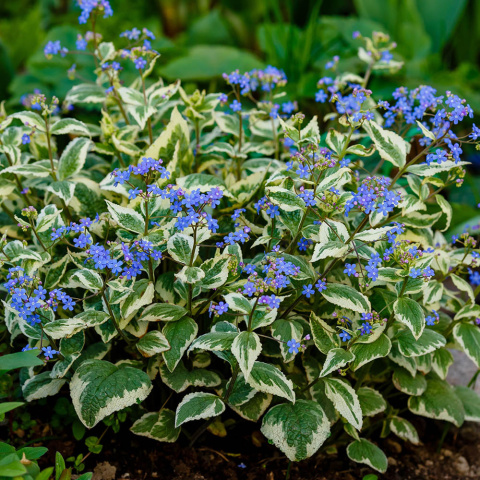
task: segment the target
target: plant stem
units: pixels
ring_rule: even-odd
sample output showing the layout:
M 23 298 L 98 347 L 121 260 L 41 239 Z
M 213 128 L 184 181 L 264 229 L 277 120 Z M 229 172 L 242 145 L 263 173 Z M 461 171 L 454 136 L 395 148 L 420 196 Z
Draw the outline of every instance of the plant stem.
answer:
M 140 76 L 141 78 L 142 86 L 145 108 L 147 108 L 147 101 L 145 83 L 142 69 L 139 69 Z M 148 117 L 147 121 L 149 137 L 150 145 L 153 143 L 153 135 L 151 121 L 150 117 Z
M 29 220 L 33 232 L 38 241 L 45 252 L 49 252 L 40 238 L 37 232 L 34 223 L 33 225 L 33 221 L 30 217 Z
M 53 154 L 51 146 L 51 142 L 49 126 L 49 122 L 45 116 L 44 119 L 46 130 L 47 144 L 49 157 L 51 168 L 51 174 L 54 181 L 57 181 L 57 178 L 53 161 Z M 64 211 L 68 221 L 72 223 L 72 216 L 70 211 L 64 200 L 60 198 L 60 200 L 63 210 Z
M 286 473 L 285 478 L 285 480 L 289 480 L 290 476 L 291 466 L 292 466 L 292 462 L 293 461 L 289 460 Z
M 477 370 L 470 380 L 467 386 L 469 388 L 475 388 L 475 386 L 477 379 L 480 374 L 480 369 L 477 369 Z
M 105 285 L 104 283 L 104 288 L 101 292 L 102 297 L 106 305 L 113 323 L 115 328 L 117 332 L 128 344 L 132 343 L 120 328 L 115 318 L 113 311 L 112 311 L 105 294 Z

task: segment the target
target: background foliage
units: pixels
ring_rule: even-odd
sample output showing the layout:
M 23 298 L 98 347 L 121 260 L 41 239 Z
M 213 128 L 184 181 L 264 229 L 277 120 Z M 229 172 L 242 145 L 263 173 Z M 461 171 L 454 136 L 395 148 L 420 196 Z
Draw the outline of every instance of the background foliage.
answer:
M 315 103 L 310 101 L 314 96 L 318 79 L 326 73 L 325 65 L 335 54 L 340 56 L 339 69 L 360 72 L 362 65 L 356 54 L 357 46 L 351 32 L 358 30 L 365 36 L 376 30 L 388 33 L 398 45 L 395 58 L 406 62 L 397 75 L 373 78 L 370 87 L 385 99 L 400 85 L 412 87 L 428 83 L 441 91 L 450 89 L 463 98 L 467 98 L 475 112 L 480 109 L 479 29 L 475 28 L 480 20 L 480 3 L 473 0 L 342 0 L 331 2 L 316 0 L 297 2 L 290 0 L 243 1 L 227 0 L 158 0 L 135 2 L 135 7 L 130 0 L 115 0 L 112 5 L 116 15 L 103 25 L 105 38 L 112 38 L 133 25 L 150 28 L 157 37 L 151 46 L 161 53 L 156 72 L 167 80 L 181 79 L 187 93 L 199 86 L 213 92 L 223 88 L 222 73 L 238 69 L 243 71 L 271 64 L 284 70 L 289 80 L 287 91 L 290 99 L 300 101 L 300 110 L 314 115 Z M 63 45 L 74 48 L 77 30 L 76 21 L 78 11 L 73 0 L 20 0 L 0 4 L 0 99 L 8 98 L 7 107 L 16 108 L 22 96 L 39 89 L 48 96 L 55 94 L 62 99 L 74 83 L 65 73 L 72 63 L 72 57 L 47 60 L 42 52 L 46 41 L 59 39 Z M 473 149 L 466 152 L 468 161 L 473 162 L 463 188 L 452 191 L 449 198 L 454 204 L 455 212 L 452 233 L 461 232 L 466 222 L 478 221 L 476 207 L 480 200 L 480 157 Z M 93 71 L 90 58 L 78 54 L 75 63 L 85 67 L 85 72 Z M 126 82 L 133 80 L 135 73 L 132 65 L 131 78 L 124 75 Z

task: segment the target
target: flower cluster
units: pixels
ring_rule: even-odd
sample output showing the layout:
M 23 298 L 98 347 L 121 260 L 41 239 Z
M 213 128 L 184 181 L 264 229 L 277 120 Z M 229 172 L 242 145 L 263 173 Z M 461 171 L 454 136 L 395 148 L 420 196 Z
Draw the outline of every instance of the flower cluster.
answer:
M 11 296 L 11 305 L 15 310 L 20 318 L 32 325 L 40 324 L 45 316 L 42 312 L 50 309 L 55 313 L 60 305 L 66 311 L 73 311 L 75 304 L 71 296 L 67 295 L 61 288 L 57 288 L 49 292 L 42 286 L 42 282 L 37 278 L 25 274 L 25 270 L 20 267 L 13 267 L 9 269 L 7 276 L 7 282 L 3 285 Z
M 295 266 L 292 262 L 286 261 L 282 256 L 266 255 L 260 275 L 253 264 L 243 265 L 244 271 L 249 275 L 243 289 L 239 290 L 250 297 L 256 295 L 261 297 L 261 303 L 265 303 L 271 308 L 278 308 L 279 300 L 273 295 L 266 297 L 265 294 L 270 291 L 277 292 L 291 284 L 291 279 L 297 276 L 300 272 L 300 267 Z
M 345 205 L 345 214 L 347 217 L 353 209 L 357 209 L 367 214 L 377 211 L 386 216 L 398 205 L 401 199 L 400 193 L 389 189 L 391 182 L 390 178 L 373 176 L 364 179 L 361 184 L 356 193 L 352 193 L 352 195 L 347 201 Z

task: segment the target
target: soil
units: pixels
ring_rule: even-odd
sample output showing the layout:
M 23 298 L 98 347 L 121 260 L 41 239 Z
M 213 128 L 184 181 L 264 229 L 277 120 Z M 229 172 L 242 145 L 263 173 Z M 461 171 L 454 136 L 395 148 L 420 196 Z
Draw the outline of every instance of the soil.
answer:
M 94 471 L 94 480 L 285 480 L 289 461 L 277 448 L 269 444 L 259 430 L 259 424 L 240 422 L 228 428 L 228 434 L 223 439 L 207 431 L 200 437 L 193 448 L 188 448 L 188 441 L 183 434 L 175 444 L 161 443 L 135 435 L 124 427 L 117 435 L 109 431 L 102 440 L 104 447 L 99 455 L 90 455 L 85 463 L 87 471 Z M 345 451 L 346 443 L 338 447 L 338 451 L 323 451 L 302 462 L 290 464 L 289 480 L 377 480 L 431 480 L 459 480 L 480 479 L 480 424 L 466 422 L 459 430 L 451 425 L 445 438 L 441 441 L 447 423 L 409 416 L 407 411 L 403 416 L 414 424 L 424 445 L 416 446 L 399 439 L 392 434 L 386 439 L 381 439 L 378 434 L 370 439 L 384 451 L 388 458 L 389 468 L 385 474 L 381 474 L 364 465 L 349 461 Z M 84 442 L 75 442 L 70 435 L 64 434 L 62 438 L 36 444 L 48 447 L 49 453 L 40 459 L 40 465 L 44 468 L 54 464 L 56 450 L 66 458 L 86 452 Z M 465 355 L 454 352 L 456 360 L 450 371 L 449 381 L 454 384 L 466 384 L 477 368 Z M 36 437 L 48 437 L 56 434 L 45 420 L 35 428 Z M 475 390 L 480 394 L 480 377 Z M 98 435 L 98 431 L 90 433 Z
M 148 480 L 152 479 L 173 480 L 285 480 L 289 461 L 273 446 L 268 444 L 255 425 L 249 431 L 232 429 L 225 438 L 214 437 L 209 431 L 202 435 L 193 449 L 182 443 L 170 444 L 159 443 L 127 432 L 117 435 L 106 436 L 103 442 L 105 446 L 101 454 L 90 456 L 86 463 L 86 471 L 94 471 L 93 480 Z M 289 480 L 362 480 L 366 475 L 374 474 L 381 480 L 453 480 L 480 479 L 480 424 L 467 423 L 460 429 L 451 428 L 442 445 L 438 445 L 445 424 L 441 422 L 425 421 L 421 419 L 414 423 L 425 444 L 417 447 L 391 436 L 386 439 L 374 439 L 388 457 L 389 467 L 387 473 L 382 475 L 367 466 L 350 461 L 345 452 L 345 446 L 339 447 L 338 452 L 320 453 L 305 461 L 291 464 Z M 52 456 L 42 461 L 52 465 L 54 452 L 58 449 L 65 457 L 77 453 L 75 443 L 55 441 L 48 445 Z M 366 479 L 374 480 L 375 476 Z

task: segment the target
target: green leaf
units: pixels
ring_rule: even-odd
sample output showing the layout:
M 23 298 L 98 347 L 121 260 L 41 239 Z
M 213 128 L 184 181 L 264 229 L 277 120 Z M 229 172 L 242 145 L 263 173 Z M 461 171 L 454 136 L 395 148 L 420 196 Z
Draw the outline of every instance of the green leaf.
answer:
M 386 233 L 395 227 L 389 227 L 373 228 L 357 233 L 354 237 L 355 240 L 359 240 L 365 242 L 374 242 L 386 238 Z
M 417 120 L 416 122 L 418 126 L 422 132 L 424 136 L 434 141 L 436 139 L 434 134 L 424 125 L 419 121 Z
M 317 243 L 314 249 L 311 260 L 312 263 L 322 259 L 329 258 L 339 258 L 344 256 L 348 251 L 349 247 L 342 242 L 338 241 L 330 241 L 326 243 Z
M 395 318 L 409 328 L 417 341 L 423 332 L 425 325 L 425 317 L 422 307 L 415 301 L 408 298 L 402 297 L 395 302 L 394 307 Z
M 105 200 L 109 212 L 111 216 L 113 221 L 117 223 L 122 227 L 130 231 L 143 234 L 145 229 L 145 222 L 143 217 L 139 213 L 132 209 L 115 204 L 107 200 Z
M 35 127 L 37 131 L 44 132 L 46 131 L 45 121 L 42 116 L 34 112 L 28 111 L 21 111 L 23 112 L 18 112 L 10 115 L 9 118 L 18 119 L 22 121 L 26 125 L 30 127 Z
M 92 428 L 108 415 L 144 400 L 149 394 L 152 388 L 150 379 L 146 373 L 127 364 L 114 365 L 106 361 L 100 360 L 87 360 L 81 364 L 73 376 L 70 385 L 72 403 L 79 418 L 86 427 Z
M 43 365 L 43 361 L 38 357 L 40 351 L 36 349 L 23 352 L 18 352 L 11 354 L 4 355 L 0 357 L 0 371 L 8 371 L 13 370 L 18 368 L 31 367 Z
M 3 478 L 7 478 L 15 477 L 15 479 L 22 478 L 27 472 L 26 466 L 21 463 L 20 459 L 16 453 L 12 453 L 12 454 L 4 456 L 0 461 L 0 473 Z
M 267 196 L 272 203 L 279 206 L 283 210 L 288 212 L 298 210 L 305 210 L 305 204 L 302 199 L 297 196 L 294 192 L 280 187 L 269 187 L 266 192 Z
M 439 348 L 433 353 L 432 364 L 432 368 L 435 373 L 441 378 L 445 380 L 447 376 L 449 368 L 454 362 L 453 356 L 451 352 L 445 348 Z
M 271 441 L 292 461 L 300 461 L 310 457 L 321 447 L 330 434 L 330 424 L 327 417 L 320 405 L 316 402 L 309 400 L 297 400 L 296 404 L 288 403 L 277 405 L 271 408 L 263 418 L 261 430 L 264 435 Z
M 170 346 L 165 336 L 158 330 L 154 330 L 149 332 L 142 337 L 136 345 L 137 348 L 141 354 L 145 357 L 150 357 L 156 354 L 161 353 L 169 349 Z
M 81 170 L 84 166 L 88 151 L 92 143 L 90 139 L 79 137 L 71 141 L 64 150 L 59 160 L 57 172 L 58 177 L 61 181 L 73 176 Z
M 470 388 L 463 386 L 455 386 L 454 389 L 455 393 L 462 403 L 465 411 L 465 420 L 468 421 L 480 422 L 480 397 L 475 391 Z
M 296 357 L 294 352 L 290 353 L 287 342 L 293 339 L 300 341 L 303 336 L 303 329 L 301 323 L 297 321 L 289 319 L 276 319 L 271 325 L 272 337 L 279 341 L 280 350 L 283 358 L 286 363 L 290 362 Z M 258 307 L 255 312 L 258 312 Z
M 66 134 L 81 135 L 90 136 L 90 132 L 87 127 L 84 123 L 74 118 L 65 118 L 57 121 L 50 129 L 50 133 L 54 135 Z
M 376 390 L 372 388 L 368 387 L 362 387 L 357 390 L 357 393 L 359 400 L 363 416 L 374 416 L 386 410 L 387 406 L 387 403 L 381 394 Z
M 205 275 L 201 281 L 202 288 L 215 289 L 220 287 L 227 281 L 229 273 L 229 266 L 231 257 L 230 255 L 222 254 L 223 255 L 218 255 L 213 258 L 206 260 L 200 267 L 203 271 Z
M 295 395 L 292 382 L 277 368 L 273 365 L 257 361 L 256 361 L 251 371 L 248 379 L 246 379 L 248 384 L 257 391 L 279 396 L 285 398 L 291 402 L 295 402 Z
M 395 166 L 401 168 L 406 164 L 406 157 L 410 150 L 410 144 L 406 142 L 403 138 L 394 132 L 384 129 L 374 121 L 365 121 L 363 127 L 373 141 L 382 159 L 383 159 L 391 163 Z
M 427 382 L 424 376 L 420 372 L 413 376 L 406 370 L 400 367 L 396 367 L 393 374 L 392 381 L 395 387 L 402 392 L 412 396 L 418 396 L 423 394 L 427 387 Z
M 198 326 L 195 321 L 188 317 L 185 317 L 177 321 L 168 323 L 164 327 L 162 332 L 170 345 L 170 350 L 161 353 L 168 368 L 172 373 L 175 368 L 190 345 L 195 338 L 198 332 Z
M 213 417 L 217 416 L 224 412 L 225 408 L 224 402 L 217 396 L 213 394 L 201 392 L 194 392 L 185 396 L 180 403 L 177 408 L 175 416 L 175 427 L 178 428 L 184 423 L 191 421 Z
M 60 478 L 66 466 L 63 457 L 60 452 L 56 452 L 55 457 L 55 480 L 60 480 Z
M 174 390 L 178 393 L 186 390 L 189 386 L 200 387 L 215 387 L 221 384 L 220 376 L 213 371 L 201 368 L 195 368 L 189 372 L 181 360 L 171 373 L 165 364 L 161 363 L 159 370 L 163 381 L 168 387 Z
M 168 409 L 163 409 L 158 412 L 147 413 L 135 422 L 130 429 L 135 434 L 162 442 L 173 443 L 177 440 L 182 429 L 175 427 L 175 412 Z
M 47 453 L 48 449 L 45 447 L 24 447 L 17 450 L 17 454 L 21 457 L 23 456 L 23 453 L 25 453 L 25 457 L 29 460 L 35 460 L 41 457 Z
M 225 300 L 228 304 L 230 310 L 241 313 L 248 314 L 252 311 L 253 306 L 250 300 L 249 300 L 243 295 L 237 292 L 224 295 Z
M 366 464 L 372 468 L 382 473 L 386 472 L 388 465 L 387 458 L 381 449 L 366 439 L 359 439 L 361 440 L 356 440 L 348 445 L 347 450 L 347 454 L 350 459 L 356 462 Z
M 450 277 L 454 284 L 457 289 L 461 291 L 466 292 L 471 303 L 474 304 L 475 302 L 475 296 L 472 288 L 468 282 L 462 278 L 454 274 L 451 274 Z
M 472 319 L 479 317 L 480 315 L 480 305 L 474 305 L 468 304 L 464 306 L 463 306 L 457 313 L 454 318 L 454 320 L 458 320 L 467 318 L 469 319 L 474 318 Z
M 418 434 L 414 426 L 408 421 L 398 416 L 394 416 L 389 418 L 389 427 L 392 432 L 396 435 L 402 439 L 411 443 L 415 445 L 420 445 L 420 440 Z
M 465 418 L 465 411 L 462 402 L 456 394 L 454 389 L 446 382 L 442 380 L 431 379 L 427 381 L 427 388 L 421 396 L 413 396 L 408 399 L 408 407 L 410 411 L 418 415 L 439 420 L 445 420 L 451 422 L 459 428 L 463 423 Z
M 432 163 L 429 165 L 424 164 L 410 165 L 406 171 L 422 177 L 429 177 L 439 173 L 448 171 L 454 168 L 470 164 L 466 162 L 461 161 L 457 163 L 448 159 L 447 161 L 443 162 L 440 164 L 436 163 Z
M 371 311 L 371 306 L 368 298 L 353 288 L 349 286 L 341 284 L 328 283 L 326 290 L 321 292 L 322 296 L 329 302 L 340 307 L 362 313 Z
M 347 145 L 347 137 L 343 134 L 331 128 L 328 132 L 326 139 L 326 142 L 329 148 L 333 150 L 336 154 L 341 154 Z
M 476 364 L 477 368 L 480 368 L 480 331 L 478 327 L 472 324 L 462 323 L 458 323 L 453 330 L 453 335 L 456 341 L 468 357 Z
M 63 181 L 55 181 L 51 183 L 51 184 L 47 186 L 47 190 L 53 193 L 65 201 L 68 206 L 74 195 L 75 189 L 75 182 L 67 181 Z
M 417 339 L 414 338 L 410 330 L 402 330 L 397 336 L 399 351 L 404 355 L 408 357 L 414 357 L 423 355 L 432 352 L 441 347 L 445 346 L 446 342 L 445 338 L 437 332 L 431 329 L 425 328 L 421 336 Z
M 185 316 L 188 312 L 185 308 L 180 306 L 166 303 L 155 303 L 145 308 L 138 320 L 145 321 L 155 322 L 162 321 L 169 322 L 176 321 L 180 319 Z
M 92 84 L 81 84 L 73 87 L 68 93 L 65 99 L 65 101 L 72 104 L 81 103 L 104 103 L 106 99 L 106 96 L 104 88 L 98 85 Z
M 325 388 L 325 393 L 340 414 L 353 426 L 360 431 L 362 427 L 362 411 L 358 397 L 354 389 L 347 383 L 341 380 L 332 378 L 324 378 Z
M 38 162 L 34 164 L 28 164 L 14 165 L 9 167 L 3 168 L 0 172 L 0 174 L 12 173 L 29 178 L 42 178 L 47 177 L 51 175 L 51 169 L 45 164 Z
M 103 287 L 103 283 L 102 278 L 99 273 L 93 270 L 87 269 L 79 269 L 72 274 L 70 278 L 78 282 L 82 288 L 85 288 L 91 291 L 101 290 Z
M 50 372 L 46 371 L 33 376 L 25 381 L 22 387 L 22 392 L 26 401 L 29 402 L 57 394 L 66 381 L 63 379 L 51 379 Z
M 187 235 L 180 233 L 176 233 L 168 239 L 167 246 L 168 251 L 172 258 L 177 261 L 185 265 L 189 265 L 192 259 L 192 263 L 194 261 L 198 252 L 198 247 L 196 247 L 196 251 L 192 258 L 192 254 L 193 250 L 194 242 L 193 238 Z
M 398 341 L 392 342 L 392 347 L 390 352 L 388 356 L 390 360 L 391 360 L 396 364 L 406 369 L 413 377 L 416 373 L 417 369 L 415 358 L 411 357 L 407 357 L 402 354 L 399 349 Z
M 24 402 L 2 402 L 4 403 L 0 403 L 0 415 L 17 408 L 25 404 Z
M 336 331 L 319 317 L 312 311 L 310 314 L 310 325 L 313 337 L 314 342 L 316 346 L 320 351 L 326 355 L 328 354 L 330 350 L 337 347 L 337 343 L 335 340 Z
M 256 68 L 262 68 L 264 66 L 260 60 L 249 52 L 241 50 L 235 47 L 223 45 L 197 45 L 190 48 L 187 55 L 173 60 L 161 69 L 161 74 L 166 77 L 173 80 L 179 79 L 184 80 L 211 80 L 212 77 L 220 77 L 225 72 L 229 72 L 238 69 L 241 71 L 249 71 Z
M 71 336 L 88 327 L 83 320 L 79 319 L 71 318 L 73 319 L 60 319 L 50 322 L 44 326 L 44 330 L 47 335 L 54 339 L 59 339 Z
M 245 331 L 236 336 L 231 347 L 231 351 L 237 360 L 240 368 L 246 379 L 248 381 L 249 376 L 255 362 L 262 350 L 260 339 L 256 333 Z
M 435 195 L 435 198 L 438 204 L 443 212 L 446 216 L 446 222 L 445 226 L 441 231 L 443 232 L 449 229 L 451 222 L 453 214 L 453 210 L 451 205 L 450 204 L 443 196 L 444 195 Z
M 342 348 L 332 348 L 328 353 L 322 369 L 320 373 L 320 377 L 323 377 L 329 374 L 346 366 L 347 364 L 355 359 L 355 355 L 353 353 Z
M 205 272 L 201 268 L 195 267 L 184 266 L 177 274 L 175 274 L 176 278 L 182 282 L 188 284 L 194 284 L 201 283 L 201 280 L 205 277 Z
M 355 358 L 351 366 L 354 372 L 364 365 L 378 358 L 382 358 L 388 355 L 391 349 L 391 341 L 383 332 L 376 340 L 370 343 L 357 343 L 352 346 L 351 350 Z
M 239 335 L 237 331 L 233 332 L 219 331 L 213 331 L 206 334 L 200 336 L 190 345 L 189 351 L 196 349 L 204 350 L 209 351 L 221 351 L 230 350 L 235 339 Z

